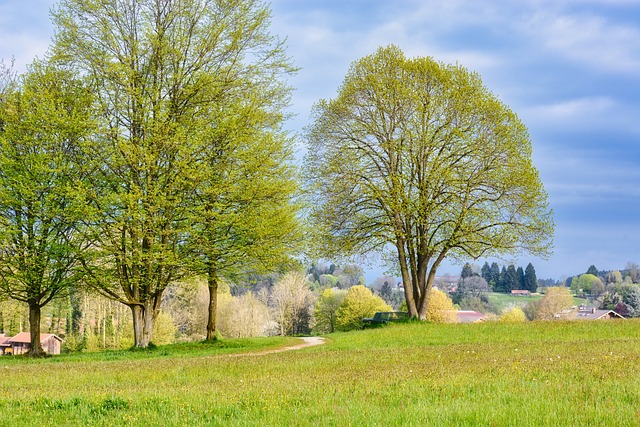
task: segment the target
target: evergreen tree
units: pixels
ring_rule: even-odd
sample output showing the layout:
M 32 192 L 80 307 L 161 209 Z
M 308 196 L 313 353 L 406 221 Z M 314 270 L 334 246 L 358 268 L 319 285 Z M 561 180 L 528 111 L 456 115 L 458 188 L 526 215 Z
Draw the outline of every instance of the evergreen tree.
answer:
M 496 287 L 500 279 L 500 269 L 497 263 L 493 262 L 491 265 L 491 278 L 488 282 L 491 287 L 494 288 Z
M 526 289 L 525 284 L 525 274 L 522 267 L 518 265 L 517 272 L 517 289 L 521 290 L 525 290 Z
M 393 291 L 391 287 L 387 281 L 386 280 L 380 289 L 379 294 L 381 298 L 383 298 L 386 302 L 390 303 L 392 296 Z
M 461 272 L 461 279 L 464 279 L 470 277 L 474 275 L 471 265 L 468 263 L 466 263 L 463 268 Z
M 509 292 L 512 290 L 518 289 L 518 274 L 514 265 L 510 264 L 506 271 L 505 284 L 505 292 Z
M 528 290 L 531 292 L 537 292 L 537 280 L 535 270 L 532 264 L 530 262 L 525 269 L 524 285 L 524 289 Z
M 492 282 L 491 281 L 491 269 L 488 263 L 489 262 L 485 262 L 481 269 L 481 277 L 488 283 Z
M 507 282 L 507 271 L 505 266 L 502 266 L 502 269 L 498 277 L 495 288 L 496 292 L 507 293 L 511 291 Z
M 586 273 L 587 274 L 591 274 L 595 276 L 598 276 L 598 271 L 595 265 L 591 265 L 588 269 Z

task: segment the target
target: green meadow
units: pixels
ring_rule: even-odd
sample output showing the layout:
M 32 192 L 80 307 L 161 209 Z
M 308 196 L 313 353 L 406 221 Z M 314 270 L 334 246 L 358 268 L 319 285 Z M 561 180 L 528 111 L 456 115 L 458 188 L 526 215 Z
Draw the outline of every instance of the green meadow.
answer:
M 518 296 L 502 293 L 493 292 L 488 294 L 488 298 L 491 303 L 493 303 L 501 312 L 513 306 L 523 307 L 531 302 L 542 300 L 543 295 Z M 582 304 L 588 305 L 591 303 L 586 299 L 574 297 L 574 304 L 578 306 Z
M 640 426 L 640 321 L 627 320 L 596 322 L 533 322 L 521 324 L 438 324 L 412 323 L 381 328 L 327 335 L 325 345 L 272 354 L 259 354 L 264 351 L 297 343 L 297 338 L 268 338 L 222 341 L 215 344 L 186 344 L 161 347 L 147 351 L 126 351 L 60 356 L 36 361 L 12 356 L 0 358 L 0 417 L 5 425 L 81 425 L 104 426 L 134 425 L 291 426 L 387 426 L 394 425 L 437 426 Z

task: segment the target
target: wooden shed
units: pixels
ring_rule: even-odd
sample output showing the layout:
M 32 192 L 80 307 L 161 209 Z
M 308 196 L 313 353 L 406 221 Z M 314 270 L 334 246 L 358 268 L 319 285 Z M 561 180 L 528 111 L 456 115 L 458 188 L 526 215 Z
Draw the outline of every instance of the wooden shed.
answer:
M 0 334 L 0 355 L 9 354 L 11 354 L 11 344 L 7 342 L 11 339 L 5 334 Z
M 21 332 L 15 336 L 10 338 L 7 342 L 11 345 L 12 353 L 15 355 L 23 354 L 29 351 L 30 347 L 30 332 Z M 49 354 L 60 354 L 61 349 L 61 345 L 63 341 L 61 338 L 54 334 L 42 334 L 41 332 L 40 337 L 41 345 L 44 351 Z

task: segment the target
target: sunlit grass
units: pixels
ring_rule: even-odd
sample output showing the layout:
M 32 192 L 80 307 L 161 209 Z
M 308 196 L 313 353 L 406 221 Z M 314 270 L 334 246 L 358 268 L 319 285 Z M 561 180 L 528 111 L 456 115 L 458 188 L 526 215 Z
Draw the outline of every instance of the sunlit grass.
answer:
M 273 348 L 290 342 L 279 338 L 238 340 L 212 346 L 199 344 L 163 347 L 151 352 L 122 352 L 54 358 L 34 362 L 13 358 L 1 358 L 0 415 L 5 422 L 16 425 L 344 425 L 511 425 L 515 426 L 640 425 L 640 321 L 586 322 L 451 325 L 409 324 L 329 335 L 324 346 L 282 353 L 237 357 L 227 354 Z

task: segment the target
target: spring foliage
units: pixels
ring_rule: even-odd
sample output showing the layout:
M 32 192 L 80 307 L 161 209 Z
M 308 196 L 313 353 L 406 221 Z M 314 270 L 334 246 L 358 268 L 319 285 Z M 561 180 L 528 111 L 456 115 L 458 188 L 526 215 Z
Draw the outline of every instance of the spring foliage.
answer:
M 391 311 L 392 307 L 387 304 L 379 297 L 375 295 L 367 288 L 361 285 L 357 285 L 350 288 L 336 313 L 336 321 L 335 326 L 337 330 L 344 331 L 363 328 L 362 319 L 373 316 L 377 311 Z
M 396 249 L 395 265 L 399 265 L 408 309 L 412 316 L 426 319 L 428 296 L 438 268 L 445 257 L 479 258 L 485 255 L 511 254 L 523 251 L 538 255 L 548 254 L 553 225 L 546 194 L 531 159 L 531 143 L 526 128 L 516 115 L 484 86 L 479 76 L 461 67 L 439 63 L 430 58 L 406 58 L 398 47 L 387 46 L 353 63 L 335 99 L 322 100 L 315 105 L 314 121 L 307 134 L 308 152 L 305 171 L 312 198 L 312 217 L 318 229 L 323 250 L 328 253 L 359 254 L 384 251 L 388 246 Z
M 500 317 L 499 322 L 508 323 L 517 323 L 526 321 L 526 316 L 524 312 L 520 307 L 516 306 L 508 310 Z
M 211 275 L 212 314 L 215 310 L 217 278 L 236 271 L 240 252 L 250 253 L 251 260 L 270 257 L 269 249 L 283 247 L 279 240 L 295 227 L 295 207 L 288 204 L 293 190 L 291 169 L 285 166 L 291 155 L 285 133 L 280 129 L 290 92 L 282 77 L 294 71 L 279 40 L 269 34 L 270 11 L 262 1 L 173 0 L 102 1 L 62 0 L 53 13 L 57 29 L 54 50 L 56 60 L 68 67 L 82 71 L 96 96 L 95 113 L 100 122 L 99 130 L 83 148 L 86 162 L 92 165 L 92 184 L 84 189 L 91 212 L 87 217 L 87 236 L 93 249 L 84 263 L 90 283 L 106 295 L 131 307 L 136 347 L 147 347 L 152 339 L 154 321 L 160 311 L 162 296 L 169 284 L 196 271 Z M 267 187 L 258 185 L 267 172 L 271 178 Z
M 447 294 L 437 289 L 431 289 L 429 299 L 429 303 L 426 315 L 426 320 L 431 322 L 440 323 L 454 323 L 458 321 L 458 318 L 452 300 L 447 295 Z
M 568 288 L 564 287 L 549 287 L 547 290 L 543 298 L 537 303 L 536 314 L 536 319 L 541 320 L 552 320 L 556 318 L 559 313 L 572 307 L 573 305 L 573 299 Z

